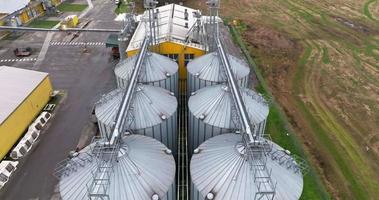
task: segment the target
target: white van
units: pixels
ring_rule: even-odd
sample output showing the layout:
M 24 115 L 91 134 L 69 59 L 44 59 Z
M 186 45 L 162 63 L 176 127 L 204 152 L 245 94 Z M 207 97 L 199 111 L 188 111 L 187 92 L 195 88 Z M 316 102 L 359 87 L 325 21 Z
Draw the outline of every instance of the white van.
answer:
M 0 190 L 9 180 L 9 179 L 14 172 L 17 168 L 17 166 L 19 162 L 17 161 L 7 161 L 5 160 L 0 163 Z

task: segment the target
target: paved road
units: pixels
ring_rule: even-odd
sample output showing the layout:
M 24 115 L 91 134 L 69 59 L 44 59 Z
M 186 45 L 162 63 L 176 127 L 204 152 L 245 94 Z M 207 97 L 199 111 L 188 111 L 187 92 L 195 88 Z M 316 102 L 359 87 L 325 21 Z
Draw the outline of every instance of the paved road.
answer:
M 0 200 L 9 200 L 50 199 L 54 191 L 57 181 L 53 175 L 53 171 L 57 163 L 67 157 L 69 151 L 75 149 L 82 132 L 84 132 L 89 122 L 89 116 L 93 103 L 104 93 L 115 87 L 115 81 L 113 73 L 113 68 L 115 63 L 110 56 L 110 50 L 102 46 L 88 46 L 89 53 L 82 53 L 82 46 L 50 46 L 44 59 L 39 68 L 40 71 L 44 71 L 49 73 L 53 84 L 56 89 L 67 91 L 67 98 L 60 108 L 47 132 L 41 139 L 36 149 L 23 161 L 24 163 L 6 187 L 0 192 Z M 85 17 L 94 19 L 88 27 L 107 28 L 118 28 L 121 26 L 113 21 L 114 16 L 112 12 L 114 8 L 112 1 L 106 0 L 95 0 L 94 7 Z M 85 33 L 77 38 L 76 41 L 83 41 L 104 42 L 108 34 L 104 33 L 99 34 L 95 33 Z M 28 33 L 21 37 L 20 40 L 34 41 L 33 45 L 37 48 L 41 48 L 45 33 Z M 14 62 L 10 65 L 25 68 L 32 68 L 33 64 L 26 62 Z M 59 41 L 66 37 L 65 33 L 56 33 L 52 41 Z M 9 55 L 7 52 L 0 53 L 0 58 Z M 10 47 L 16 44 L 4 44 Z

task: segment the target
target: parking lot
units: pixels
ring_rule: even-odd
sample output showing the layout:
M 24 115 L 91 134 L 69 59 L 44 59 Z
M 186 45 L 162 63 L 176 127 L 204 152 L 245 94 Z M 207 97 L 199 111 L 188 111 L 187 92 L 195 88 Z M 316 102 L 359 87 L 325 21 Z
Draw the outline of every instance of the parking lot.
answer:
M 58 45 L 73 37 L 64 33 L 53 33 L 51 41 L 43 60 L 36 62 L 48 32 L 27 32 L 14 39 L 0 40 L 0 65 L 5 65 L 48 72 L 55 90 L 63 91 L 65 95 L 64 99 L 58 108 L 48 130 L 41 138 L 37 146 L 21 162 L 16 172 L 9 182 L 0 192 L 0 200 L 51 199 L 58 181 L 53 175 L 56 164 L 67 157 L 68 153 L 76 148 L 81 136 L 93 132 L 93 126 L 90 121 L 90 114 L 94 103 L 105 93 L 116 87 L 113 71 L 116 61 L 110 56 L 110 49 L 106 49 L 104 43 L 109 33 L 82 33 L 76 38 L 71 41 L 71 45 Z M 116 29 L 122 25 L 112 20 L 116 17 L 113 13 L 115 6 L 111 1 L 97 0 L 93 3 L 94 7 L 83 17 L 91 20 L 87 28 L 109 28 Z M 32 56 L 25 58 L 16 58 L 13 54 L 13 49 L 21 46 L 27 46 L 33 49 Z M 84 52 L 82 43 L 91 43 L 95 45 L 87 45 L 88 52 Z

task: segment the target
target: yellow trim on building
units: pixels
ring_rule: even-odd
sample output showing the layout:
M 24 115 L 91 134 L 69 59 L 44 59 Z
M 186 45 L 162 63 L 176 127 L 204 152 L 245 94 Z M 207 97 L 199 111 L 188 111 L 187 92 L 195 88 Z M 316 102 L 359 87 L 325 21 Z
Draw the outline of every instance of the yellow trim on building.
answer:
M 22 12 L 21 10 L 21 14 L 19 14 L 21 22 L 23 23 L 21 24 L 25 24 L 29 22 L 29 20 L 30 20 L 26 9 L 25 8 Z
M 44 15 L 45 11 L 43 6 L 41 2 L 40 4 L 36 5 L 34 8 L 37 13 L 37 15 Z
M 159 47 L 155 47 L 151 50 L 153 51 L 163 55 L 163 54 L 167 55 L 168 54 L 178 54 L 179 74 L 179 78 L 183 80 L 185 80 L 187 76 L 187 72 L 185 64 L 185 54 L 194 54 L 194 58 L 201 56 L 205 54 L 205 51 L 203 50 L 187 46 L 178 43 L 167 41 L 169 42 L 164 42 L 160 44 L 159 43 Z M 137 50 L 132 50 L 126 53 L 128 58 L 135 55 L 139 52 L 138 48 Z
M 41 111 L 49 100 L 52 92 L 52 85 L 50 80 L 48 76 L 30 93 L 30 94 L 4 122 L 0 126 L 0 158 L 2 158 L 10 151 L 13 146 L 25 132 L 34 119 Z

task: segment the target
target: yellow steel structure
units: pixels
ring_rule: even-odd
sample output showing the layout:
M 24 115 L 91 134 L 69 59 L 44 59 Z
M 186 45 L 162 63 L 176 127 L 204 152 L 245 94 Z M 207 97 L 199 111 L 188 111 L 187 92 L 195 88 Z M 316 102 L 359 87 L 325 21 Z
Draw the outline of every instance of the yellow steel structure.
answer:
M 24 133 L 35 118 L 41 111 L 49 100 L 53 89 L 51 82 L 47 73 L 36 72 L 28 70 L 18 69 L 15 70 L 10 67 L 0 66 L 0 77 L 5 76 L 9 73 L 9 76 L 17 76 L 17 70 L 23 70 L 18 77 L 14 77 L 17 80 L 6 83 L 7 87 L 0 87 L 0 93 L 9 93 L 4 95 L 10 97 L 16 95 L 20 96 L 12 104 L 8 106 L 5 100 L 0 100 L 1 105 L 0 106 L 0 111 L 2 115 L 0 121 L 0 156 L 1 160 L 5 156 Z M 27 79 L 33 75 L 26 76 L 35 73 L 40 73 L 36 79 L 27 83 L 25 81 L 18 86 L 14 85 L 18 80 Z M 3 115 L 11 110 L 14 110 L 8 115 Z M 3 84 L 4 79 L 0 80 L 0 84 Z M 29 87 L 26 89 L 21 87 Z
M 183 44 L 173 42 L 169 41 L 167 41 L 157 45 L 159 46 L 157 47 L 152 48 L 153 51 L 160 54 L 164 55 L 173 54 L 177 54 L 178 56 L 179 73 L 179 77 L 181 80 L 185 80 L 187 76 L 187 72 L 185 62 L 185 55 L 188 54 L 193 54 L 195 58 L 201 56 L 205 54 L 205 51 L 197 48 L 189 47 L 191 46 L 186 46 Z M 130 57 L 135 55 L 138 53 L 139 49 L 135 50 L 132 50 L 127 52 L 127 56 Z

